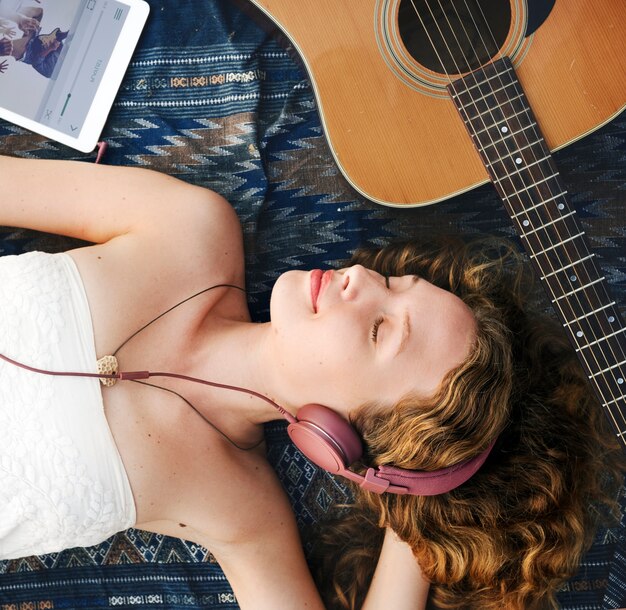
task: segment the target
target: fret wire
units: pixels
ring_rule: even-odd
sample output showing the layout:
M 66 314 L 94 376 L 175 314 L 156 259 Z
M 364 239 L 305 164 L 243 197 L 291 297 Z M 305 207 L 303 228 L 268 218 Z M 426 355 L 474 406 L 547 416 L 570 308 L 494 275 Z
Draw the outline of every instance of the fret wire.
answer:
M 515 154 L 519 154 L 523 151 L 527 149 L 537 145 L 537 144 L 542 145 L 542 144 L 541 140 L 536 140 L 538 141 L 532 142 L 521 147 L 516 148 L 516 150 L 510 155 L 512 156 Z M 543 151 L 543 146 L 541 146 L 541 147 Z
M 616 403 L 621 400 L 626 400 L 626 395 L 623 394 L 612 400 L 604 403 L 602 403 L 602 406 L 608 407 L 610 405 Z
M 599 375 L 604 375 L 604 373 L 608 372 L 625 364 L 626 364 L 626 358 L 624 361 L 620 362 L 595 373 L 594 373 L 590 376 L 589 377 L 590 379 Z
M 466 120 L 470 123 L 474 122 L 478 119 L 487 118 L 489 124 L 493 125 L 502 120 L 530 110 L 523 91 L 518 87 L 516 82 L 511 82 L 496 90 L 487 90 L 478 97 L 469 98 L 474 109 L 470 110 L 466 105 Z M 515 95 L 513 97 L 506 92 L 506 99 L 503 99 L 497 94 L 513 86 Z M 496 110 L 502 110 L 502 117 L 498 118 Z M 515 102 L 518 102 L 517 107 L 521 106 L 521 110 L 515 110 Z
M 576 349 L 577 352 L 587 348 L 591 347 L 611 338 L 625 332 L 626 328 L 622 328 L 612 333 L 604 336 L 588 344 Z
M 590 380 L 593 376 L 603 375 L 614 368 L 621 369 L 619 364 L 609 367 L 608 366 L 613 362 L 608 352 L 613 353 L 614 348 L 621 348 L 620 341 L 622 337 L 612 337 L 605 347 L 598 343 L 594 343 L 589 349 L 588 356 L 593 358 L 598 368 L 594 370 L 590 369 L 592 373 L 589 377 Z M 624 382 L 618 369 L 618 377 L 601 378 L 610 390 L 612 385 L 616 383 L 620 386 L 619 378 Z M 581 351 L 586 347 L 582 344 L 576 351 L 579 358 L 585 358 Z M 600 366 L 608 367 L 600 370 Z M 604 349 L 608 346 L 608 350 Z M 620 389 L 614 387 L 612 389 Z
M 465 88 L 466 89 L 457 95 L 453 95 L 454 98 L 463 93 L 469 93 L 469 91 L 486 83 L 496 78 L 500 78 L 504 74 L 507 72 L 511 73 L 512 71 L 511 67 L 507 67 L 501 72 L 497 72 L 492 76 L 487 77 L 480 82 Z M 515 79 L 509 84 L 515 84 Z
M 575 239 L 585 235 L 584 230 L 576 235 L 561 241 L 545 249 L 529 255 L 532 258 L 536 258 L 538 256 L 556 248 L 561 245 L 570 242 Z
M 559 177 L 559 173 L 557 172 L 538 181 L 514 192 L 508 195 L 503 195 L 501 196 L 507 199 L 507 200 L 525 191 L 530 191 L 528 190 L 534 187 L 546 182 L 551 179 Z
M 544 157 L 532 163 L 527 164 L 523 167 L 516 167 L 515 171 L 505 173 L 505 177 L 510 177 L 516 174 L 521 175 L 521 172 L 525 171 L 534 166 L 542 162 L 548 161 L 552 158 L 549 157 Z M 493 162 L 487 160 L 486 164 L 490 167 L 493 167 L 494 162 L 498 162 L 503 164 L 506 162 L 502 159 L 497 159 Z M 510 156 L 512 157 L 518 153 L 514 153 Z
M 601 299 L 593 303 L 589 302 L 589 306 L 592 310 L 588 311 L 589 307 L 581 308 L 579 299 L 575 299 L 567 302 L 571 310 L 570 315 L 565 315 L 564 324 L 578 328 L 584 328 L 591 327 L 595 323 L 604 328 L 607 322 L 611 325 L 607 327 L 610 330 L 620 327 L 620 320 L 612 315 L 615 311 L 611 309 L 610 305 L 600 304 L 606 302 Z M 606 286 L 600 285 L 595 287 L 602 293 Z M 595 290 L 591 296 L 599 296 Z M 591 299 L 586 300 L 591 301 Z
M 565 322 L 562 322 L 563 327 L 570 327 L 573 323 L 584 319 L 590 321 L 588 329 L 585 334 L 581 331 L 581 335 L 575 334 L 570 328 L 571 338 L 575 345 L 575 351 L 579 353 L 582 346 L 580 339 L 585 336 L 585 342 L 589 345 L 599 342 L 602 338 L 591 341 L 587 341 L 587 337 L 591 332 L 591 336 L 595 338 L 600 334 L 603 335 L 606 333 L 604 326 L 608 320 L 608 316 L 604 320 L 598 317 L 592 317 L 599 312 L 610 307 L 612 305 L 605 305 L 572 320 L 568 320 L 568 316 L 564 311 L 562 305 L 552 300 L 553 304 L 558 307 L 558 311 Z M 592 284 L 596 284 L 606 278 L 599 280 L 594 280 L 582 288 L 587 288 Z M 593 370 L 589 362 L 585 359 L 588 369 Z M 618 335 L 623 331 L 619 330 L 609 336 Z M 594 358 L 599 367 L 597 355 L 593 352 Z M 568 301 L 564 301 L 572 308 L 574 304 Z M 618 343 L 619 351 L 622 351 L 622 345 Z M 603 353 L 602 357 L 607 357 Z M 596 327 L 593 326 L 595 321 Z M 589 296 L 586 300 L 589 301 Z
M 595 253 L 591 253 L 591 254 L 583 258 L 573 262 L 549 273 L 545 275 L 540 277 L 541 280 L 544 280 L 551 276 L 552 276 L 564 270 L 572 267 L 591 258 L 595 257 Z
M 530 235 L 548 227 L 552 226 L 556 223 L 564 220 L 576 214 L 575 210 L 572 211 L 549 222 L 541 225 L 531 230 L 526 232 L 520 231 L 520 236 L 526 238 Z
M 493 113 L 494 109 L 501 109 L 508 105 L 513 109 L 513 103 L 519 100 L 524 103 L 525 98 L 524 98 L 523 90 L 513 97 L 507 97 L 506 101 L 498 103 L 497 96 L 498 89 L 493 91 L 490 91 L 481 98 L 474 100 L 474 104 L 478 110 L 477 102 L 487 102 L 487 96 L 494 96 L 496 104 L 493 108 L 488 107 L 487 110 L 482 111 L 473 116 L 468 120 L 472 121 L 489 113 L 491 113 L 489 118 L 493 119 L 492 125 L 498 121 Z M 528 112 L 529 108 L 524 106 L 523 110 L 507 116 L 515 116 L 523 112 Z M 503 89 L 516 83 L 510 83 L 502 88 Z
M 507 136 L 497 141 L 492 141 L 491 143 L 484 145 L 480 145 L 483 151 L 490 147 L 495 146 L 506 141 L 513 140 L 513 136 L 518 135 L 528 129 L 537 126 L 537 123 L 533 121 L 530 124 L 515 132 L 511 132 L 507 133 Z M 533 143 L 540 143 L 540 139 Z
M 594 310 L 590 312 L 584 314 L 578 317 L 573 320 L 562 324 L 564 327 L 591 316 L 592 315 L 616 305 L 616 301 L 612 301 L 612 302 L 608 304 Z
M 480 97 L 473 97 L 473 95 L 469 93 L 469 89 L 459 92 L 457 97 L 461 103 L 460 96 L 466 93 L 470 98 L 475 105 L 477 101 L 485 101 L 487 95 L 496 95 L 502 92 L 506 92 L 509 87 L 514 87 L 516 92 L 519 90 L 517 81 L 512 81 L 507 83 L 496 89 L 490 89 L 484 94 L 480 90 Z M 470 89 L 482 86 L 484 82 L 478 84 L 471 87 Z M 498 75 L 494 75 L 494 77 L 490 77 L 489 81 L 490 80 Z
M 621 423 L 621 425 L 615 427 L 621 433 L 626 432 L 626 426 L 624 425 L 625 421 L 623 416 L 624 402 L 624 396 L 618 391 L 618 396 L 614 403 L 613 401 L 610 402 L 611 406 L 605 406 L 605 414 L 609 414 L 608 415 L 616 425 L 618 419 Z
M 550 301 L 553 303 L 555 303 L 560 300 L 568 297 L 580 291 L 585 289 L 590 286 L 592 286 L 604 280 L 606 276 L 602 276 L 602 277 L 591 282 L 583 286 L 581 286 L 565 294 L 561 295 Z
M 525 108 L 520 111 L 507 116 L 506 119 L 500 119 L 488 126 L 483 128 L 478 131 L 474 131 L 474 135 L 477 136 L 490 129 L 497 127 L 498 122 L 524 114 L 528 114 L 528 110 L 529 109 Z M 471 118 L 470 121 L 474 121 L 485 114 L 489 112 L 493 112 L 493 109 L 489 109 L 480 113 L 479 113 Z M 512 99 L 514 100 L 522 97 L 520 93 L 520 95 Z M 508 99 L 506 103 L 509 103 Z
M 569 192 L 566 190 L 553 196 L 549 198 L 545 199 L 534 205 L 519 212 L 510 214 L 511 218 L 515 219 L 516 218 L 521 215 L 545 205 L 545 204 L 555 200 L 560 197 L 564 197 Z
M 481 148 L 482 150 L 481 156 L 489 158 L 487 153 L 487 149 L 491 149 L 500 145 L 504 145 L 508 153 L 511 154 L 511 151 L 509 149 L 509 145 L 513 136 L 521 135 L 521 137 L 526 137 L 528 143 L 526 147 L 531 149 L 537 142 L 543 148 L 542 143 L 545 147 L 545 145 L 541 140 L 541 135 L 536 133 L 539 130 L 535 130 L 535 134 L 539 139 L 536 143 L 528 142 L 528 138 L 526 134 L 526 130 L 530 127 L 536 126 L 536 122 L 531 120 L 531 125 L 522 128 L 512 133 L 507 137 L 495 142 L 492 139 L 492 142 L 488 144 L 483 144 L 480 138 L 472 136 L 480 152 Z M 481 84 L 484 84 L 485 81 L 491 80 L 495 78 L 500 78 L 501 75 L 507 72 L 511 72 L 511 69 L 507 67 L 502 73 L 498 72 L 497 69 L 496 64 L 500 63 L 500 65 L 505 63 L 509 59 L 505 58 L 489 65 L 492 66 L 496 69 L 496 74 L 488 77 L 484 67 L 482 71 L 485 76 L 485 78 Z M 602 400 L 606 401 L 605 394 L 608 391 L 613 396 L 614 389 L 609 386 L 605 388 L 598 385 L 596 385 L 596 389 L 598 393 Z M 578 237 L 582 237 L 584 236 L 584 231 L 576 235 L 565 240 L 561 240 L 557 245 L 562 245 L 569 242 L 572 242 L 575 250 L 579 250 L 576 241 L 573 241 Z M 468 79 L 467 78 L 463 79 L 459 79 L 455 84 L 456 85 L 460 84 L 465 86 L 467 94 L 469 90 L 475 88 L 480 84 L 476 82 L 476 84 L 468 87 L 467 83 Z M 469 113 L 466 108 L 462 108 L 461 116 L 463 117 L 467 127 L 471 134 L 472 125 L 468 125 L 468 121 L 465 118 L 469 119 Z M 535 264 L 539 267 L 539 271 L 545 275 L 546 273 L 543 268 L 537 255 L 530 255 L 533 259 Z M 558 251 L 554 245 L 553 247 L 547 248 L 541 251 L 540 253 L 545 253 L 549 251 L 549 250 L 553 250 L 559 260 L 561 257 Z M 619 427 L 615 418 L 609 410 L 609 414 L 611 415 L 613 424 L 618 430 Z M 591 368 L 589 361 L 586 358 L 582 360 L 586 368 Z M 566 249 L 562 249 L 564 254 L 566 255 L 566 260 L 570 257 L 570 253 Z M 476 100 L 471 100 L 471 94 L 470 96 L 470 102 L 472 102 L 477 111 L 478 110 Z M 553 263 L 548 256 L 545 261 L 552 267 Z M 549 193 L 553 189 L 548 182 L 546 185 Z M 509 119 L 505 116 L 503 120 L 506 125 Z M 492 166 L 492 170 L 495 175 L 498 174 Z M 561 314 L 566 320 L 567 318 L 561 310 Z M 537 193 L 542 195 L 541 191 L 537 188 Z M 582 243 L 585 244 L 585 250 L 586 248 L 586 242 L 583 238 Z M 550 213 L 549 209 L 545 206 L 544 209 Z M 522 211 L 519 215 L 525 213 L 529 213 L 526 211 Z M 529 113 L 529 118 L 533 119 L 532 118 L 532 113 Z M 548 284 L 552 292 L 554 288 Z M 456 96 L 452 95 L 460 100 L 460 96 Z M 523 205 L 523 200 L 518 202 Z M 478 122 L 475 118 L 474 123 Z M 560 195 L 555 196 L 553 198 L 559 197 Z M 623 414 L 621 419 L 624 420 Z M 550 179 L 545 179 L 543 182 Z M 581 301 L 578 301 L 579 306 Z M 620 345 L 620 350 L 623 351 L 621 347 Z M 510 129 L 509 125 L 506 126 Z M 499 82 L 502 82 L 501 78 Z M 513 81 L 511 84 L 515 84 Z M 503 87 L 505 89 L 509 87 Z M 562 262 L 560 266 L 563 266 Z M 475 78 L 477 76 L 472 76 Z M 458 109 L 461 111 L 461 108 Z M 580 255 L 577 256 L 580 258 Z M 532 193 L 528 193 L 529 195 Z M 557 180 L 558 183 L 558 177 Z M 558 234 L 558 228 L 557 231 Z M 560 279 L 559 282 L 560 285 Z

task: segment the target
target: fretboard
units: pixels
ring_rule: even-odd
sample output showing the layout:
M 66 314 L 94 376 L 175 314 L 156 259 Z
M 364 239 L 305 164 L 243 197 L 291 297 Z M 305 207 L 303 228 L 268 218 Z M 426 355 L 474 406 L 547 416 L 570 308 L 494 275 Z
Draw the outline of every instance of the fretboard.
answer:
M 576 218 L 576 213 L 569 205 L 566 191 L 509 59 L 503 58 L 450 84 L 448 90 L 527 251 L 557 314 L 569 337 L 592 386 L 622 444 L 626 449 L 626 329 L 617 304 L 610 296 L 606 280 L 589 248 L 587 239 Z

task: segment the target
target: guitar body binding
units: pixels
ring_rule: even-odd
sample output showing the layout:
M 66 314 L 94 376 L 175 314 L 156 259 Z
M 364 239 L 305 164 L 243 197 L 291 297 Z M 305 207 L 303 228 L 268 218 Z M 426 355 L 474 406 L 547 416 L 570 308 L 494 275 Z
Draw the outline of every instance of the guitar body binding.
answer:
M 435 203 L 489 181 L 487 173 L 466 132 L 446 89 L 451 79 L 425 67 L 413 59 L 399 37 L 397 16 L 400 0 L 325 0 L 294 4 L 293 0 L 250 0 L 283 31 L 302 60 L 310 78 L 325 134 L 339 169 L 353 187 L 373 202 L 393 206 L 414 206 Z M 509 0 L 511 14 L 509 31 L 494 60 L 509 57 L 542 129 L 547 146 L 553 152 L 607 123 L 626 107 L 626 27 L 626 3 L 613 0 L 571 0 L 552 3 L 548 0 Z

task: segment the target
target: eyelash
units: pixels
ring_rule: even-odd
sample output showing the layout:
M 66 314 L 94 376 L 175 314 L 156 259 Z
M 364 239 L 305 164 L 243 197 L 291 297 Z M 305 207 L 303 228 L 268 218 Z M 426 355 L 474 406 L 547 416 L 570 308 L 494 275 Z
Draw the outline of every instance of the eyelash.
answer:
M 380 326 L 384 321 L 384 317 L 380 316 L 382 317 L 377 318 L 372 328 L 371 333 L 371 338 L 374 343 L 378 343 L 377 342 L 378 331 Z M 386 288 L 390 290 L 389 275 L 384 275 L 385 284 Z
M 377 341 L 377 337 L 379 328 L 382 323 L 383 323 L 384 319 L 383 317 L 379 317 L 375 321 L 371 331 L 371 338 L 374 343 L 378 342 Z

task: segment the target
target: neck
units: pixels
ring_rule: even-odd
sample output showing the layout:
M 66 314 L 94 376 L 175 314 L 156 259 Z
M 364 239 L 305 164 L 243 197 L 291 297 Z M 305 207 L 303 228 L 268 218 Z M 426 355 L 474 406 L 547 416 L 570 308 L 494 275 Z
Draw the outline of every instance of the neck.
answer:
M 283 403 L 266 348 L 266 338 L 271 330 L 270 323 L 258 324 L 228 320 L 220 320 L 210 324 L 209 328 L 195 336 L 195 346 L 190 352 L 190 360 L 186 368 L 189 375 L 210 381 L 251 390 L 275 402 L 290 413 L 295 413 L 295 407 Z M 272 420 L 283 419 L 279 411 L 271 404 L 261 398 L 244 393 L 227 389 L 199 386 L 193 390 L 195 396 L 203 396 L 202 403 L 207 404 L 218 405 L 220 416 L 235 425 L 249 425 L 255 427 Z

